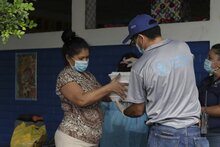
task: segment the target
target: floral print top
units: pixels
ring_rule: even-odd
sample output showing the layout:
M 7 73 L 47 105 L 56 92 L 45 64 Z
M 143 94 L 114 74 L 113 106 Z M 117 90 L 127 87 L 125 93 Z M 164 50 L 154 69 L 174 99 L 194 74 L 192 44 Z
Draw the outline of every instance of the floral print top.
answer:
M 98 88 L 102 86 L 97 82 L 97 81 L 93 75 L 91 73 L 87 72 L 83 74 L 73 70 L 70 66 L 67 66 L 60 72 L 57 78 L 56 90 L 56 94 L 60 97 L 62 110 L 64 111 L 64 116 L 60 125 L 58 129 L 68 135 L 80 140 L 93 144 L 98 144 L 100 139 L 102 130 L 103 114 L 101 110 L 100 103 L 98 102 L 89 106 L 81 107 L 75 104 L 63 96 L 60 90 L 64 85 L 70 82 L 74 82 L 80 85 L 85 92 L 87 92 Z

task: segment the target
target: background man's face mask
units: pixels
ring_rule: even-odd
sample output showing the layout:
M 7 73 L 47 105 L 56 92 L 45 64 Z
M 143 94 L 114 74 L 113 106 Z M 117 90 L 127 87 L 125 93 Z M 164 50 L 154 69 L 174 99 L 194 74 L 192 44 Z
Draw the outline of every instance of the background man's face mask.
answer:
M 74 67 L 77 71 L 82 72 L 84 72 L 87 68 L 88 66 L 88 62 L 90 61 L 86 60 L 88 61 L 76 60 L 75 59 L 75 63 Z
M 207 59 L 205 59 L 204 64 L 204 68 L 208 73 L 212 73 L 216 70 L 212 68 L 212 61 L 211 61 Z

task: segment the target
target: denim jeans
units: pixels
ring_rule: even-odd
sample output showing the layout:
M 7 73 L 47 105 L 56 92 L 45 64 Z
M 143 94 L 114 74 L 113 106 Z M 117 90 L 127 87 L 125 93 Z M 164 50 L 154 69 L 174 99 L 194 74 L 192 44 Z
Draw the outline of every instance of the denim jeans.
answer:
M 201 137 L 200 132 L 200 128 L 196 125 L 195 125 L 185 128 L 176 129 L 172 127 L 161 125 L 154 125 L 150 127 L 150 132 L 148 140 L 148 147 L 209 147 L 209 143 L 206 137 Z

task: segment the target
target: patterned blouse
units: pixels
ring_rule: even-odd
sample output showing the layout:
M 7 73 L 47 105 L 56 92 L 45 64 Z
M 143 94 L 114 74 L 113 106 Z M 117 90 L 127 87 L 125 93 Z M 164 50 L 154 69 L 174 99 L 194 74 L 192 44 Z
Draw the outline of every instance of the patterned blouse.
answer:
M 100 139 L 102 130 L 103 114 L 101 110 L 100 103 L 98 102 L 94 104 L 88 106 L 82 107 L 78 106 L 63 96 L 60 90 L 63 86 L 70 82 L 74 82 L 80 85 L 85 92 L 87 92 L 98 88 L 102 86 L 97 82 L 97 81 L 93 75 L 91 73 L 87 72 L 84 74 L 78 73 L 80 72 L 74 71 L 70 66 L 66 66 L 59 74 L 57 80 L 56 90 L 56 94 L 60 97 L 61 102 L 61 106 L 64 112 L 64 117 L 58 129 L 68 135 L 80 140 L 93 144 L 98 144 Z

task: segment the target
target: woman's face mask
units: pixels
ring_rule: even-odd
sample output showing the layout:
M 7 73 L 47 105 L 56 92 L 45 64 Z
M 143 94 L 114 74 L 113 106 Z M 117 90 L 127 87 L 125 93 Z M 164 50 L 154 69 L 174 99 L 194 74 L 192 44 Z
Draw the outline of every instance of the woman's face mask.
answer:
M 219 55 L 215 53 L 214 49 L 212 49 L 209 51 L 208 58 L 209 59 L 205 59 L 204 64 L 204 68 L 207 72 L 211 74 L 215 74 L 220 68 L 219 59 Z
M 212 61 L 211 61 L 207 59 L 205 59 L 204 64 L 204 69 L 209 73 L 211 74 L 216 70 L 212 68 Z
M 212 62 L 210 60 L 206 59 L 205 58 L 204 65 L 204 69 L 209 73 L 213 73 L 214 69 L 213 71 L 212 65 Z
M 79 72 L 84 72 L 86 70 L 88 66 L 88 62 L 90 61 L 86 60 L 88 61 L 80 60 L 75 60 L 75 62 L 74 69 L 78 71 Z
M 88 67 L 89 59 L 89 50 L 87 49 L 82 49 L 82 50 L 79 54 L 75 55 L 72 57 L 68 58 L 69 60 L 69 64 L 71 65 L 72 69 L 78 71 L 78 72 L 82 72 L 86 71 L 87 67 Z

